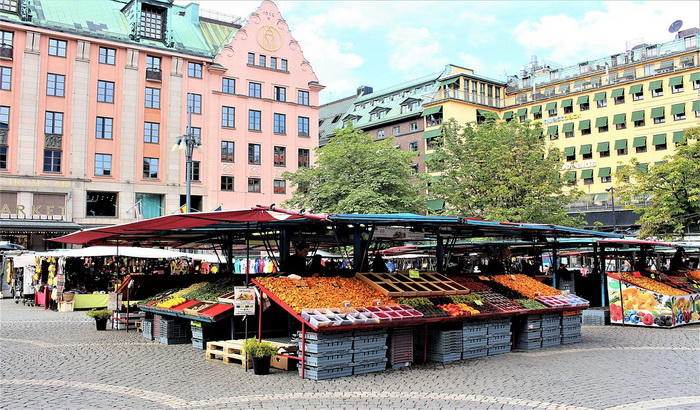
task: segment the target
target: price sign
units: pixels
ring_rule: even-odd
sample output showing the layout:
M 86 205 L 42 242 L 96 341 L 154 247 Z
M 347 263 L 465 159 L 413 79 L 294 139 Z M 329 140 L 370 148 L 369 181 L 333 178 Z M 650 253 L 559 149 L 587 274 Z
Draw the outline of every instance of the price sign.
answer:
M 474 301 L 475 304 L 479 306 L 483 306 L 483 302 L 479 299 L 478 299 Z
M 255 290 L 254 288 L 238 287 L 234 287 L 234 315 L 238 316 L 245 315 L 255 315 L 255 300 L 256 302 Z
M 113 311 L 119 310 L 120 306 L 122 303 L 123 299 L 123 295 L 122 293 L 110 292 L 108 295 L 108 305 L 107 309 Z
M 416 279 L 420 277 L 420 273 L 418 270 L 414 269 L 409 269 L 408 274 L 409 272 L 409 277 L 413 279 Z
M 652 274 L 650 274 L 650 276 L 653 280 L 655 277 L 655 276 L 652 272 Z
M 483 276 L 478 276 L 478 280 L 479 279 L 483 281 L 488 281 L 491 280 L 487 277 Z

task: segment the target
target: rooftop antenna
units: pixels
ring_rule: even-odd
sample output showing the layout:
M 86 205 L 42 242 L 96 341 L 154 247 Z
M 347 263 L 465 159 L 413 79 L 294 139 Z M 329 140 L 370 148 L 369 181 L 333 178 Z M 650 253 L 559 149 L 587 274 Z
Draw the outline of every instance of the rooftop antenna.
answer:
M 681 20 L 676 20 L 670 25 L 668 31 L 673 34 L 674 33 L 676 33 L 676 38 L 678 38 L 678 36 L 677 32 L 679 31 L 683 24 L 683 21 Z

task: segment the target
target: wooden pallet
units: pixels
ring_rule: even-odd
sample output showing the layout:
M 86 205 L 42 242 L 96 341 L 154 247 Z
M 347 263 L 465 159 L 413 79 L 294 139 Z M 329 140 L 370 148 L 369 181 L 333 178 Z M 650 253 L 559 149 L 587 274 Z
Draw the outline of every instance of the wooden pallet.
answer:
M 468 288 L 442 275 L 435 273 L 421 273 L 419 278 L 412 278 L 405 272 L 395 274 L 379 273 L 357 273 L 356 277 L 371 286 L 378 291 L 383 294 L 390 297 L 413 297 L 417 296 L 424 297 L 444 296 L 466 294 L 470 292 Z
M 229 340 L 227 341 L 221 341 L 207 342 L 205 354 L 205 359 L 211 361 L 219 362 L 227 364 L 236 364 L 245 368 L 244 364 L 245 362 L 245 355 L 242 351 L 242 340 Z M 247 368 L 252 368 L 252 357 L 248 358 Z

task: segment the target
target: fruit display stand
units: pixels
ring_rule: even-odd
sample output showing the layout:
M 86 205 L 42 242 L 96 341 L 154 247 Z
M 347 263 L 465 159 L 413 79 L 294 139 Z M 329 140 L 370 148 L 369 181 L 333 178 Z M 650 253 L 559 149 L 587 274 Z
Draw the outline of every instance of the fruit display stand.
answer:
M 607 272 L 607 286 L 610 310 L 610 319 L 612 324 L 652 327 L 672 328 L 677 326 L 700 323 L 700 293 L 690 293 L 676 288 L 667 283 L 663 283 L 651 278 L 641 276 L 638 272 L 621 272 L 613 273 Z

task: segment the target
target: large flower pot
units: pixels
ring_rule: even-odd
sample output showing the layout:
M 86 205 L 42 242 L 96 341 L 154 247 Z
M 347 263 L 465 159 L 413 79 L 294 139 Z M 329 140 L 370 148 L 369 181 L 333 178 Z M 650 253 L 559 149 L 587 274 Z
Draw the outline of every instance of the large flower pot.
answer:
M 108 319 L 95 319 L 96 330 L 106 330 L 107 323 Z
M 254 374 L 259 375 L 265 375 L 269 374 L 271 361 L 270 355 L 265 357 L 252 357 L 253 362 L 253 366 Z

